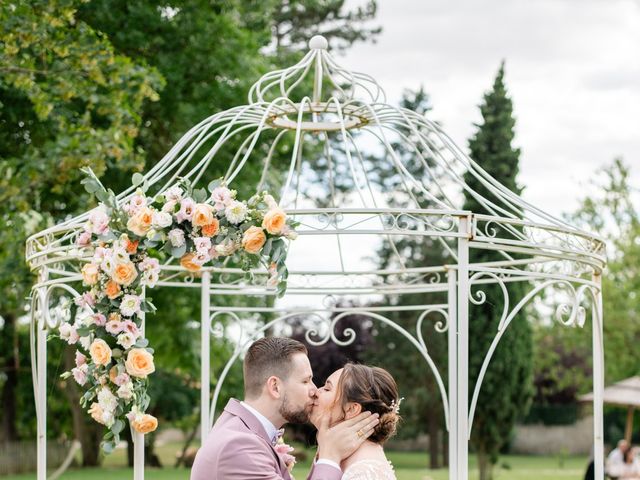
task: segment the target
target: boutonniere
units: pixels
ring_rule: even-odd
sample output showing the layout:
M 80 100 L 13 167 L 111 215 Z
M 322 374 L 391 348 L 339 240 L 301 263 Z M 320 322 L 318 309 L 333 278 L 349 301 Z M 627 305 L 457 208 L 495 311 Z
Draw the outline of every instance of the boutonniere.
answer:
M 277 440 L 275 447 L 276 452 L 282 459 L 289 472 L 291 472 L 296 462 L 295 456 L 290 453 L 294 451 L 294 448 L 289 445 L 285 443 L 282 437 Z

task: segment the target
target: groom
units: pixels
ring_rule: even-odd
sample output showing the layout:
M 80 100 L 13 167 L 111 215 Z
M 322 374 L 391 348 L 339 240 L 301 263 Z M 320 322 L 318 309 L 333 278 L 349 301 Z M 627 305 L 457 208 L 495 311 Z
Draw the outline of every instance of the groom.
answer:
M 256 341 L 249 348 L 243 364 L 245 400 L 241 402 L 231 398 L 196 456 L 191 473 L 191 480 L 290 480 L 291 478 L 283 460 L 274 448 L 281 427 L 286 423 L 307 423 L 312 410 L 317 390 L 312 380 L 313 375 L 304 344 L 291 339 L 276 337 L 267 337 Z M 318 455 L 309 475 L 308 480 L 340 480 L 342 473 L 339 465 L 342 460 L 352 454 L 369 436 L 378 422 L 377 416 L 366 412 L 359 416 L 330 428 L 326 422 L 318 431 Z

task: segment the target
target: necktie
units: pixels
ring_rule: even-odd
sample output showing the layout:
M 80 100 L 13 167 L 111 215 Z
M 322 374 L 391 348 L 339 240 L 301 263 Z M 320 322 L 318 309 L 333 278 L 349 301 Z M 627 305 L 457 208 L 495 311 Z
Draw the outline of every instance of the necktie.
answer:
M 282 429 L 277 430 L 272 440 L 272 445 L 275 446 L 278 442 L 279 439 L 283 436 L 284 432 L 284 428 L 280 428 Z

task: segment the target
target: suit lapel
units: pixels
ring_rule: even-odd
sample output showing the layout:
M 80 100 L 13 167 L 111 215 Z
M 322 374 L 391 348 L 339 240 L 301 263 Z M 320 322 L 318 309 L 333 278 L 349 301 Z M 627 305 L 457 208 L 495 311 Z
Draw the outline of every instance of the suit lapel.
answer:
M 237 400 L 232 398 L 227 404 L 224 411 L 239 418 L 247 427 L 251 431 L 263 439 L 267 444 L 273 453 L 278 463 L 282 475 L 285 480 L 290 480 L 291 477 L 280 455 L 276 451 L 262 424 L 255 415 L 248 410 Z

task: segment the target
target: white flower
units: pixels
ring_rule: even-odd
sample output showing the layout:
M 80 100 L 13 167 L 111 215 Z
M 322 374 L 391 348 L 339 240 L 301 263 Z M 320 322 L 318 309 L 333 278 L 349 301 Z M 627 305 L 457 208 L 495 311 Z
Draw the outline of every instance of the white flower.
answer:
M 237 201 L 233 201 L 226 207 L 225 211 L 225 215 L 228 221 L 233 224 L 238 224 L 242 222 L 245 218 L 247 213 L 247 208 L 245 204 L 241 202 Z
M 154 210 L 152 218 L 152 227 L 159 229 L 166 228 L 172 224 L 173 220 L 171 213 L 165 212 L 163 211 L 159 212 Z
M 180 247 L 184 245 L 185 243 L 185 238 L 184 233 L 182 230 L 178 229 L 172 229 L 168 234 L 168 238 L 170 242 L 173 247 Z
M 147 200 L 144 194 L 135 194 L 131 199 L 129 203 L 125 209 L 129 216 L 133 216 L 142 208 L 147 206 Z
M 130 255 L 127 251 L 125 245 L 120 242 L 114 245 L 113 252 L 113 258 L 116 262 L 120 263 L 124 263 L 130 261 Z
M 209 249 L 211 249 L 211 239 L 207 237 L 198 237 L 194 239 L 194 244 L 198 253 L 203 252 L 208 252 Z
M 183 191 L 180 187 L 176 186 L 173 186 L 165 192 L 164 193 L 165 199 L 169 202 L 174 202 L 174 204 L 180 201 L 181 201 L 183 195 Z
M 170 200 L 164 204 L 162 208 L 162 212 L 166 212 L 172 214 L 174 211 L 177 204 L 177 202 L 172 200 Z
M 115 421 L 114 413 L 111 411 L 103 410 L 102 415 L 102 421 L 107 428 L 111 428 L 111 427 Z
M 110 388 L 106 387 L 99 388 L 97 399 L 98 397 L 98 402 L 104 411 L 108 411 L 112 412 L 116 409 L 118 405 L 118 401 L 115 395 L 111 392 Z
M 90 336 L 83 336 L 79 338 L 79 342 L 82 347 L 86 350 L 89 350 L 92 341 Z
M 135 314 L 139 312 L 140 308 L 141 300 L 139 296 L 135 295 L 128 294 L 123 296 L 120 306 L 120 311 L 123 316 L 130 317 Z
M 82 247 L 86 247 L 90 245 L 91 241 L 91 232 L 89 231 L 84 231 L 77 237 L 76 244 L 76 245 Z
M 75 362 L 77 367 L 79 367 L 86 364 L 86 356 L 79 351 L 76 351 L 75 356 Z
M 133 396 L 133 383 L 129 381 L 118 388 L 117 393 L 118 397 L 119 397 L 125 400 L 130 400 Z
M 75 327 L 69 323 L 64 322 L 61 326 L 60 324 L 59 330 L 60 338 L 66 341 L 70 345 L 74 344 L 79 340 L 79 336 L 77 332 Z
M 232 200 L 232 196 L 231 192 L 228 188 L 224 187 L 218 187 L 213 190 L 211 195 L 211 199 L 214 203 L 214 206 L 217 211 L 222 211 L 230 204 Z
M 140 271 L 157 270 L 160 268 L 158 259 L 150 257 L 145 257 L 143 261 L 141 262 L 140 263 L 138 267 Z
M 278 208 L 278 204 L 275 201 L 274 197 L 270 195 L 266 194 L 268 195 L 265 195 L 264 200 L 269 210 L 271 210 L 277 208 Z
M 209 254 L 207 249 L 207 251 L 197 251 L 191 261 L 193 263 L 201 266 L 211 260 L 211 258 Z
M 105 209 L 101 206 L 91 211 L 87 224 L 85 226 L 86 230 L 96 234 L 101 235 L 105 233 L 109 230 L 108 223 L 109 225 L 109 217 Z
M 144 272 L 141 279 L 141 284 L 147 286 L 151 288 L 155 287 L 159 279 L 159 274 L 157 270 L 149 270 L 145 272 Z
M 228 256 L 232 254 L 236 251 L 237 247 L 236 244 L 230 241 L 226 241 L 222 243 L 215 246 L 215 250 L 219 255 L 224 256 Z
M 124 332 L 124 333 L 119 334 L 117 338 L 117 343 L 120 345 L 126 350 L 132 347 L 135 342 L 135 338 L 132 334 L 128 332 Z

